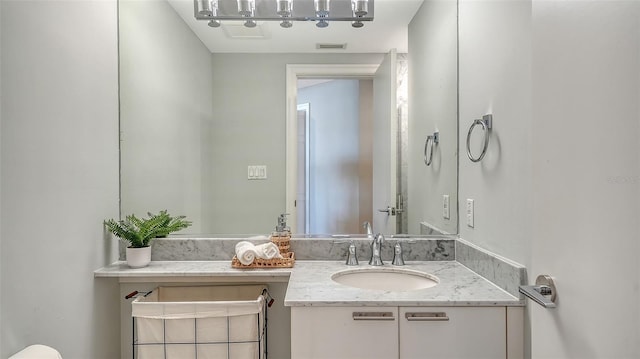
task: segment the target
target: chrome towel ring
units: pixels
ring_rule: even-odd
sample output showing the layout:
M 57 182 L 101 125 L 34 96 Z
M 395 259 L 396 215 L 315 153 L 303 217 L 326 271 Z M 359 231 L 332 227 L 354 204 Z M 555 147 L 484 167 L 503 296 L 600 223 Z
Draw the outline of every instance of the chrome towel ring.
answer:
M 426 137 L 424 149 L 424 162 L 426 166 L 430 166 L 432 162 L 433 158 L 434 146 L 438 144 L 439 142 L 439 132 L 437 131 L 432 134 L 434 135 L 429 135 Z
M 492 115 L 490 114 L 482 117 L 482 119 L 478 119 L 474 120 L 474 121 L 469 129 L 466 142 L 468 158 L 473 162 L 478 162 L 483 159 L 486 153 L 488 147 L 490 130 L 492 129 Z M 470 146 L 470 141 L 471 135 L 476 125 L 481 125 L 484 137 L 484 143 L 482 151 L 480 155 L 475 159 L 471 153 Z

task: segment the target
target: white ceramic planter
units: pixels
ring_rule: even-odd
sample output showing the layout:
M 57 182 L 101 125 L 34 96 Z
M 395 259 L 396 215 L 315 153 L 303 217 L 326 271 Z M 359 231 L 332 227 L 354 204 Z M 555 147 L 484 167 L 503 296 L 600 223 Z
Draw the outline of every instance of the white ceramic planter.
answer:
M 127 247 L 126 250 L 126 256 L 127 264 L 132 268 L 141 268 L 146 266 L 150 263 L 151 259 L 151 247 L 150 246 L 146 247 L 139 248 Z

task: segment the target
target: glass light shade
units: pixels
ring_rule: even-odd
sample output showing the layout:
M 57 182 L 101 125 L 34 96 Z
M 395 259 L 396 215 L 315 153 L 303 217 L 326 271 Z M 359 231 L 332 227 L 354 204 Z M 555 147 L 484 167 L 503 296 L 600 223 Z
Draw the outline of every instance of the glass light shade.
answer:
M 364 16 L 368 14 L 368 0 L 351 0 L 352 5 L 352 9 L 355 16 Z
M 243 16 L 252 16 L 254 12 L 255 8 L 255 0 L 237 0 L 238 9 L 238 13 Z
M 212 8 L 210 0 L 198 0 L 197 3 L 198 8 L 198 12 L 200 15 L 209 16 L 213 16 Z
M 326 17 L 329 15 L 330 9 L 330 0 L 314 0 L 314 6 L 316 14 L 316 16 L 321 17 Z M 320 26 L 318 22 L 317 26 L 320 27 L 324 27 L 328 26 L 328 24 L 324 26 Z
M 277 6 L 276 13 L 281 16 L 291 16 L 293 8 L 293 0 L 277 0 Z

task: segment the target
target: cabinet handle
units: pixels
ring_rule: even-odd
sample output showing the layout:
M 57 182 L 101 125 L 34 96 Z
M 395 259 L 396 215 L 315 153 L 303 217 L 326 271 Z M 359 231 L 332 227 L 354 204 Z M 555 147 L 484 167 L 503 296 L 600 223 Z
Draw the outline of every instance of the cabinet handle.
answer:
M 405 318 L 409 321 L 449 321 L 449 318 L 445 312 L 405 312 Z
M 391 321 L 395 320 L 394 315 L 393 317 L 393 312 L 353 312 L 352 315 L 353 320 L 378 320 Z

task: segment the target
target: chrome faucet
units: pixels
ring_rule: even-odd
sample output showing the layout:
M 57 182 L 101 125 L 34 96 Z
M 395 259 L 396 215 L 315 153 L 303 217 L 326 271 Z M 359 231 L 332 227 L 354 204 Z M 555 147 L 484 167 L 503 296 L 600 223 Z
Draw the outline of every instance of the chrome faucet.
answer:
M 394 249 L 394 256 L 392 262 L 392 264 L 396 266 L 400 266 L 405 265 L 405 263 L 403 257 L 402 247 L 400 243 L 400 241 L 399 241 L 395 244 Z
M 370 265 L 375 266 L 381 266 L 384 264 L 381 258 L 381 255 L 382 245 L 384 241 L 384 237 L 382 233 L 378 233 L 374 238 L 371 244 L 372 253 L 371 258 L 369 262 Z
M 373 234 L 372 227 L 370 223 L 371 222 L 366 221 L 363 223 L 363 227 L 366 231 L 367 237 L 373 239 Z
M 400 266 L 405 265 L 404 259 L 403 256 L 403 249 L 401 245 L 401 241 L 399 239 L 394 246 L 394 258 L 393 256 L 392 264 L 396 266 Z M 414 240 L 409 240 L 404 242 L 408 243 L 416 243 L 416 241 Z
M 348 250 L 346 262 L 345 264 L 349 266 L 356 266 L 359 264 L 357 258 L 356 247 L 353 241 L 351 241 Z

